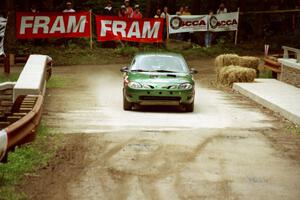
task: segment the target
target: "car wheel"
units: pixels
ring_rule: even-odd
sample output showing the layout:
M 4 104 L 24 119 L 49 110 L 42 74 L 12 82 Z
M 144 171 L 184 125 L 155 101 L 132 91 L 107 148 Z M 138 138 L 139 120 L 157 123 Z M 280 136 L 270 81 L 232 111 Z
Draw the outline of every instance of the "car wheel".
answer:
M 126 110 L 131 110 L 132 108 L 132 103 L 128 102 L 125 96 L 123 94 L 123 109 Z
M 186 112 L 193 112 L 194 110 L 194 102 L 193 102 L 190 104 L 185 105 Z

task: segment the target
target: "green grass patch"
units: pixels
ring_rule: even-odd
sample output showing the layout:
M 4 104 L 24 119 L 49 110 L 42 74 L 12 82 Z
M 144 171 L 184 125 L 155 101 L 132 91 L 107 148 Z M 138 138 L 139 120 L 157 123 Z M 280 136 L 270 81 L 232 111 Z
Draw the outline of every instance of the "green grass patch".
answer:
M 270 70 L 260 70 L 259 73 L 259 78 L 273 78 L 272 73 L 272 71 Z
M 10 81 L 17 81 L 18 77 L 19 77 L 19 73 L 15 73 L 5 74 L 1 73 L 0 76 L 0 83 Z
M 70 80 L 60 76 L 54 76 L 52 75 L 50 79 L 47 82 L 47 88 L 61 88 L 65 87 L 69 85 L 71 81 Z
M 29 43 L 24 45 L 19 45 L 17 55 L 42 54 L 48 55 L 53 58 L 55 65 L 88 65 L 124 63 L 129 62 L 136 53 L 145 52 L 173 52 L 183 54 L 188 59 L 197 59 L 209 57 L 215 57 L 220 54 L 227 53 L 236 53 L 240 55 L 255 55 L 262 54 L 262 52 L 258 52 L 254 46 L 250 44 L 244 45 L 225 44 L 221 43 L 208 48 L 195 44 L 190 44 L 184 43 L 176 42 L 179 49 L 171 47 L 172 48 L 165 48 L 163 44 L 141 44 L 133 45 L 130 43 L 123 43 L 123 45 L 118 44 L 117 48 L 101 48 L 101 44 L 96 43 L 92 50 L 90 49 L 88 44 L 79 42 L 75 40 L 66 47 L 63 45 L 55 43 L 55 41 L 46 45 L 40 46 L 35 46 Z M 188 46 L 185 48 L 180 48 L 183 46 Z
M 49 141 L 53 141 L 54 137 L 52 133 L 54 132 L 42 123 L 41 124 L 38 129 L 36 138 L 34 142 L 27 144 L 15 149 L 15 151 L 8 154 L 8 162 L 4 164 L 0 162 L 0 200 L 17 200 L 26 199 L 25 194 L 21 193 L 16 190 L 16 185 L 18 185 L 26 173 L 31 173 L 43 166 L 45 166 L 49 160 L 55 153 L 57 146 L 53 146 L 49 147 Z
M 285 127 L 287 131 L 300 137 L 300 127 L 296 125 L 288 125 Z

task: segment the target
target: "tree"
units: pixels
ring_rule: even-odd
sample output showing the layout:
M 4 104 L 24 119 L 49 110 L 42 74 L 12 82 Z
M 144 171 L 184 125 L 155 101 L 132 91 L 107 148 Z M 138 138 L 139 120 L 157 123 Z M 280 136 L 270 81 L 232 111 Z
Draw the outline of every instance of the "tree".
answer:
M 16 14 L 15 0 L 7 0 L 5 1 L 6 5 L 6 9 L 8 12 L 8 20 L 6 28 L 5 39 L 4 43 L 5 47 L 5 50 L 7 54 L 15 54 L 16 52 L 16 41 L 17 43 L 16 36 L 16 30 L 15 23 L 16 25 L 15 12 Z

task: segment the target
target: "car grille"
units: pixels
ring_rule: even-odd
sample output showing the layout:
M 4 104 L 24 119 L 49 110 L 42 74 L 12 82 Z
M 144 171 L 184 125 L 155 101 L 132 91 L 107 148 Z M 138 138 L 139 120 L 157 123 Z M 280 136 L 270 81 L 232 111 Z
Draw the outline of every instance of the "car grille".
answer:
M 155 100 L 170 101 L 180 101 L 181 99 L 181 97 L 175 97 L 159 96 L 140 96 L 140 100 Z

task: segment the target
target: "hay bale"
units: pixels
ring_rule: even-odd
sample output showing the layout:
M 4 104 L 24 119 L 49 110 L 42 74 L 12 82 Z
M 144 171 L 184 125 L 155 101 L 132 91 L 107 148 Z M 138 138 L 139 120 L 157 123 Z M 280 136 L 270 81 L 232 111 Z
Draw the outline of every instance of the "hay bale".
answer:
M 233 83 L 238 82 L 253 82 L 256 77 L 256 70 L 254 69 L 231 65 L 231 66 L 224 67 L 220 69 L 217 75 L 218 79 L 219 82 L 224 85 L 228 86 L 232 86 Z
M 248 56 L 241 56 L 243 57 L 239 57 L 239 66 L 250 68 L 257 70 L 258 70 L 259 62 L 260 64 L 260 59 L 256 57 Z
M 218 56 L 217 56 L 215 60 L 215 65 L 217 68 L 221 68 L 226 66 L 235 65 L 239 65 L 239 56 L 236 54 L 223 54 Z

